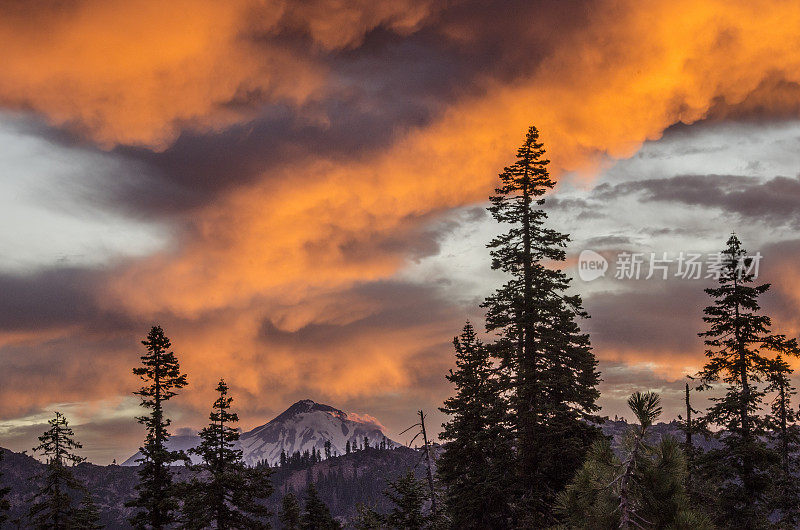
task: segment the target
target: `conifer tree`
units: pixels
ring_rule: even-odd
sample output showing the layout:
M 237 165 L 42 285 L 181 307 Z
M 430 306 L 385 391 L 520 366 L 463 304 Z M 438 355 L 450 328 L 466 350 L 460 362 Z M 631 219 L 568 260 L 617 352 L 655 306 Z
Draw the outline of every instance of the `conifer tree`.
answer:
M 289 492 L 283 496 L 281 509 L 279 513 L 279 519 L 284 530 L 299 530 L 301 527 L 301 511 L 299 503 L 296 497 L 293 493 Z
M 692 507 L 685 490 L 686 463 L 678 441 L 668 435 L 655 445 L 648 440 L 650 428 L 660 413 L 660 401 L 658 395 L 648 392 L 633 394 L 627 402 L 639 421 L 639 425 L 633 426 L 626 434 L 619 452 L 623 460 L 614 451 L 609 440 L 604 438 L 595 442 L 586 461 L 575 477 L 558 499 L 558 509 L 567 528 L 601 530 L 642 528 L 691 530 L 711 528 L 710 521 Z
M 389 527 L 395 529 L 420 530 L 428 527 L 432 522 L 431 516 L 425 512 L 424 507 L 428 497 L 424 484 L 417 479 L 412 471 L 408 471 L 389 484 L 389 488 L 385 493 L 394 506 L 386 517 L 386 521 Z
M 629 457 L 624 463 L 624 470 L 620 478 L 619 499 L 620 526 L 621 530 L 628 530 L 635 526 L 640 526 L 649 522 L 637 514 L 636 503 L 633 498 L 634 474 L 643 454 L 647 450 L 645 439 L 647 432 L 661 413 L 660 395 L 650 392 L 643 393 L 637 392 L 628 398 L 628 405 L 639 421 L 639 427 L 634 429 L 634 434 Z
M 262 501 L 271 496 L 270 468 L 263 466 L 248 468 L 244 463 L 241 450 L 234 448 L 240 434 L 232 425 L 238 422 L 238 415 L 229 409 L 234 398 L 228 396 L 228 385 L 221 379 L 216 389 L 219 395 L 209 416 L 210 424 L 200 431 L 201 444 L 189 451 L 201 457 L 202 463 L 194 467 L 195 475 L 188 485 L 183 508 L 183 527 L 192 529 L 211 528 L 222 530 L 231 528 L 246 529 L 270 528 L 266 518 L 272 514 Z
M 160 326 L 153 326 L 143 343 L 147 351 L 141 358 L 142 366 L 132 370 L 145 384 L 133 394 L 141 397 L 141 406 L 151 412 L 136 419 L 146 427 L 146 437 L 141 452 L 139 475 L 140 481 L 136 487 L 137 497 L 125 505 L 140 509 L 128 520 L 136 528 L 150 528 L 157 530 L 171 525 L 175 522 L 178 505 L 177 492 L 169 466 L 175 462 L 186 461 L 187 457 L 182 452 L 169 450 L 165 444 L 170 436 L 168 429 L 171 421 L 164 415 L 164 403 L 177 394 L 177 390 L 187 386 L 187 376 L 181 372 L 178 360 L 171 348 L 171 343 Z
M 45 457 L 47 466 L 42 487 L 34 495 L 29 511 L 32 527 L 45 529 L 92 528 L 88 526 L 83 526 L 79 510 L 73 501 L 73 497 L 80 493 L 88 495 L 83 485 L 74 476 L 70 467 L 86 460 L 73 452 L 83 446 L 74 439 L 74 432 L 69 426 L 67 419 L 60 412 L 56 412 L 54 418 L 48 421 L 50 428 L 39 437 L 39 445 L 32 449 Z
M 447 445 L 437 462 L 438 478 L 445 488 L 445 507 L 452 525 L 457 528 L 497 528 L 508 526 L 511 520 L 507 474 L 512 462 L 512 450 L 504 427 L 507 422 L 505 405 L 501 395 L 502 388 L 488 349 L 478 338 L 473 326 L 467 321 L 460 336 L 453 339 L 456 356 L 456 370 L 445 377 L 455 386 L 455 395 L 446 400 L 440 410 L 450 417 L 439 437 Z
M 518 488 L 516 503 L 520 517 L 525 516 L 527 526 L 544 526 L 552 523 L 552 505 L 556 494 L 567 484 L 581 464 L 588 448 L 599 435 L 599 430 L 586 420 L 596 420 L 599 375 L 587 335 L 582 333 L 575 319 L 587 316 L 579 296 L 566 294 L 570 281 L 564 273 L 550 266 L 564 261 L 568 236 L 545 226 L 547 215 L 539 206 L 545 202 L 541 197 L 555 185 L 548 172 L 544 146 L 535 127 L 530 127 L 523 145 L 517 150 L 517 160 L 500 174 L 501 185 L 491 199 L 490 212 L 499 223 L 510 225 L 509 230 L 489 243 L 493 269 L 502 270 L 511 279 L 482 304 L 487 310 L 487 330 L 500 334 L 494 350 L 506 373 L 507 393 L 510 397 L 511 429 L 517 450 L 516 475 L 509 482 Z
M 305 506 L 304 512 L 301 521 L 301 528 L 304 530 L 335 530 L 341 527 L 331 515 L 328 507 L 319 497 L 315 484 L 310 482 L 307 488 Z
M 722 524 L 746 528 L 760 528 L 768 524 L 767 496 L 771 483 L 770 471 L 779 459 L 778 453 L 767 446 L 764 440 L 770 421 L 767 415 L 761 413 L 766 389 L 763 384 L 775 376 L 774 354 L 800 355 L 796 340 L 770 333 L 771 319 L 762 313 L 757 299 L 770 288 L 769 283 L 753 286 L 754 274 L 750 269 L 750 262 L 737 236 L 732 235 L 727 242 L 727 247 L 721 254 L 722 260 L 718 287 L 704 289 L 714 300 L 714 304 L 706 308 L 703 319 L 708 325 L 708 330 L 698 334 L 705 339 L 707 362 L 700 374 L 702 391 L 721 381 L 725 386 L 725 396 L 713 398 L 714 404 L 706 412 L 704 422 L 725 429 L 725 434 L 721 439 L 724 448 L 708 453 L 706 472 L 716 477 Z
M 776 515 L 781 525 L 786 528 L 796 528 L 800 526 L 800 485 L 796 477 L 800 471 L 800 462 L 798 462 L 798 450 L 800 446 L 800 428 L 797 424 L 797 412 L 792 408 L 791 397 L 797 393 L 790 380 L 791 368 L 782 355 L 777 355 L 769 375 L 769 384 L 765 392 L 775 393 L 775 398 L 771 404 L 771 413 L 770 438 L 773 446 L 778 448 L 780 459 L 779 467 L 773 474 L 772 490 L 769 506 Z

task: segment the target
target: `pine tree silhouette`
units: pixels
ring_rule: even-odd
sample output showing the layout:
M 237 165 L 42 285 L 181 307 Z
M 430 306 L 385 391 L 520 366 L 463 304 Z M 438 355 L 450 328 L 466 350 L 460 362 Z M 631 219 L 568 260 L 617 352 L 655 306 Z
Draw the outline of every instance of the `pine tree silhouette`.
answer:
M 581 464 L 589 447 L 601 432 L 587 420 L 596 421 L 599 375 L 596 370 L 597 362 L 591 350 L 588 334 L 582 334 L 575 319 L 587 316 L 579 296 L 565 294 L 571 280 L 561 271 L 551 266 L 564 261 L 568 236 L 545 226 L 547 215 L 539 206 L 544 203 L 543 195 L 555 185 L 548 172 L 544 146 L 535 127 L 530 127 L 523 144 L 517 151 L 517 160 L 500 174 L 500 184 L 491 200 L 490 212 L 496 221 L 510 226 L 508 231 L 492 240 L 489 245 L 493 268 L 505 272 L 511 279 L 485 301 L 487 330 L 500 336 L 492 347 L 503 366 L 510 413 L 510 432 L 517 450 L 516 475 L 509 478 L 509 485 L 518 490 L 512 502 L 516 505 L 519 524 L 539 527 L 553 525 L 553 503 L 557 492 L 563 489 Z
M 195 475 L 187 486 L 183 509 L 183 528 L 191 529 L 212 528 L 222 529 L 237 528 L 257 529 L 269 528 L 268 517 L 272 515 L 263 502 L 273 493 L 270 478 L 271 469 L 266 466 L 247 467 L 244 463 L 241 450 L 234 448 L 240 434 L 232 425 L 238 422 L 238 415 L 229 409 L 234 398 L 228 396 L 228 385 L 221 379 L 216 389 L 219 395 L 209 416 L 210 422 L 200 433 L 201 443 L 189 452 L 202 457 L 202 463 L 194 467 Z
M 83 494 L 85 499 L 91 500 L 83 484 L 74 477 L 71 467 L 86 460 L 73 452 L 83 446 L 74 439 L 74 432 L 69 426 L 67 419 L 59 412 L 55 412 L 55 417 L 47 422 L 51 427 L 39 437 L 39 445 L 34 448 L 34 452 L 41 453 L 46 459 L 46 468 L 43 485 L 35 494 L 31 501 L 29 516 L 33 527 L 42 529 L 93 528 L 97 521 L 86 517 L 73 501 L 75 494 Z
M 450 417 L 439 437 L 445 444 L 443 452 L 437 462 L 437 473 L 441 483 L 445 486 L 445 507 L 452 525 L 458 528 L 499 528 L 511 525 L 510 494 L 506 477 L 512 463 L 513 451 L 503 427 L 506 420 L 505 406 L 501 396 L 502 387 L 488 349 L 478 338 L 473 327 L 468 321 L 459 337 L 453 339 L 456 356 L 456 369 L 446 377 L 456 387 L 456 394 L 446 400 L 440 410 Z
M 773 354 L 799 356 L 800 352 L 796 340 L 770 333 L 771 319 L 762 313 L 757 299 L 771 288 L 769 284 L 753 286 L 754 274 L 748 270 L 750 263 L 738 237 L 732 234 L 723 253 L 719 287 L 704 289 L 715 301 L 705 309 L 703 319 L 709 330 L 698 334 L 705 339 L 707 362 L 700 374 L 701 381 L 700 390 L 707 390 L 720 381 L 725 384 L 725 396 L 711 399 L 715 403 L 705 412 L 704 422 L 726 429 L 722 441 L 724 449 L 711 451 L 705 459 L 705 473 L 715 478 L 720 506 L 721 524 L 744 528 L 757 528 L 766 524 L 768 513 L 767 496 L 772 480 L 770 471 L 780 459 L 778 452 L 767 446 L 764 440 L 771 419 L 760 413 L 766 390 L 762 384 L 777 377 Z
M 178 504 L 177 492 L 170 467 L 173 462 L 186 461 L 186 455 L 181 452 L 168 450 L 166 443 L 170 436 L 168 429 L 171 421 L 164 415 L 164 403 L 176 395 L 178 390 L 187 385 L 187 375 L 181 373 L 178 360 L 171 348 L 171 343 L 160 326 L 153 326 L 143 343 L 147 351 L 141 358 L 142 366 L 132 370 L 145 384 L 133 394 L 141 396 L 141 406 L 150 411 L 148 415 L 137 418 L 138 422 L 146 426 L 146 436 L 144 444 L 140 449 L 141 453 L 139 475 L 140 481 L 136 487 L 138 496 L 125 505 L 140 509 L 128 520 L 136 528 L 151 528 L 157 530 L 175 523 Z
M 800 469 L 800 458 L 798 454 L 800 447 L 800 427 L 797 423 L 798 415 L 791 403 L 791 398 L 797 393 L 791 382 L 792 368 L 780 354 L 773 361 L 768 380 L 767 393 L 774 393 L 775 397 L 771 404 L 769 435 L 773 447 L 777 447 L 780 455 L 779 468 L 773 472 L 772 490 L 770 494 L 769 509 L 777 518 L 780 524 L 786 528 L 800 528 L 800 484 L 797 479 Z

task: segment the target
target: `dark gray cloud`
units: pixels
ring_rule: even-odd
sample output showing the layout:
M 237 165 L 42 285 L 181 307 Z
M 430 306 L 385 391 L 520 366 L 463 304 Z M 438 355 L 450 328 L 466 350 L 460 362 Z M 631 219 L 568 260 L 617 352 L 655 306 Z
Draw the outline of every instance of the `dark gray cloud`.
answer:
M 410 329 L 432 323 L 440 324 L 444 328 L 452 328 L 452 332 L 442 336 L 442 344 L 448 344 L 453 336 L 457 335 L 464 321 L 479 314 L 479 311 L 455 306 L 436 290 L 435 286 L 399 281 L 381 281 L 361 284 L 336 296 L 351 305 L 373 307 L 373 311 L 358 319 L 339 324 L 328 323 L 324 324 L 313 323 L 292 331 L 281 330 L 268 319 L 263 321 L 259 334 L 267 343 L 289 345 L 311 350 L 319 349 L 323 345 L 334 345 L 350 340 L 354 337 L 367 334 L 379 334 L 388 330 Z
M 616 352 L 621 350 L 642 352 L 642 356 L 651 355 L 656 362 L 661 354 L 696 352 L 699 363 L 702 359 L 703 345 L 697 334 L 706 328 L 702 320 L 704 308 L 713 302 L 704 289 L 715 285 L 713 279 L 690 280 L 675 278 L 666 280 L 632 281 L 625 284 L 625 290 L 600 292 L 586 296 L 584 301 L 591 318 L 583 322 L 583 326 L 591 335 L 593 344 L 600 351 Z M 760 263 L 758 283 L 771 283 L 771 288 L 760 300 L 765 313 L 774 316 L 775 332 L 784 332 L 788 329 L 800 329 L 800 318 L 798 314 L 798 299 L 794 291 L 793 278 L 787 278 L 786 273 L 800 257 L 800 240 L 789 240 L 756 248 L 747 248 L 751 253 L 760 252 L 763 257 Z
M 659 281 L 636 282 L 630 290 L 619 292 L 602 292 L 585 297 L 585 305 L 591 316 L 583 325 L 591 334 L 593 343 L 600 350 L 606 349 L 612 352 L 622 349 L 631 350 L 641 350 L 643 356 L 650 352 L 684 352 L 699 348 L 700 343 L 696 333 L 702 330 L 702 308 L 708 305 L 708 296 L 702 291 L 706 285 L 701 281 L 669 280 Z
M 43 330 L 69 325 L 99 325 L 102 321 L 102 326 L 109 330 L 127 328 L 131 323 L 127 316 L 117 312 L 100 309 L 94 298 L 97 286 L 104 281 L 108 272 L 90 268 L 52 268 L 27 274 L 0 273 L 0 331 L 13 332 Z
M 594 188 L 590 197 L 598 201 L 610 201 L 635 194 L 641 201 L 668 202 L 696 206 L 716 208 L 746 218 L 764 221 L 774 225 L 785 225 L 796 226 L 800 225 L 800 177 L 791 177 L 777 176 L 766 181 L 757 178 L 735 175 L 679 175 L 666 178 L 637 180 L 615 184 L 603 183 Z
M 618 248 L 634 244 L 634 242 L 629 236 L 613 235 L 607 235 L 603 236 L 591 237 L 585 241 L 585 245 L 591 248 L 603 248 L 607 247 Z

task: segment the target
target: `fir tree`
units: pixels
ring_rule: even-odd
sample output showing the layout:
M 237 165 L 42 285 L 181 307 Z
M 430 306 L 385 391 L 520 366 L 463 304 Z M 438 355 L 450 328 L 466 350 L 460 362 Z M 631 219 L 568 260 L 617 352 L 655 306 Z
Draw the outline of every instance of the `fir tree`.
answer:
M 428 498 L 425 486 L 417 479 L 412 471 L 408 471 L 389 484 L 389 488 L 385 493 L 394 506 L 386 518 L 389 528 L 408 530 L 420 530 L 429 527 L 432 521 L 430 515 L 425 513 L 424 506 Z
M 686 462 L 679 443 L 669 435 L 653 446 L 647 439 L 651 426 L 660 413 L 660 401 L 658 395 L 648 392 L 635 394 L 627 401 L 640 423 L 627 432 L 620 449 L 623 460 L 613 451 L 609 440 L 604 438 L 595 442 L 586 461 L 573 480 L 559 496 L 558 507 L 567 528 L 601 530 L 641 528 L 693 530 L 711 528 L 709 520 L 694 510 L 685 491 Z
M 305 506 L 304 512 L 301 521 L 301 528 L 304 530 L 332 530 L 339 529 L 340 525 L 336 521 L 331 515 L 327 506 L 319 497 L 315 484 L 311 481 L 307 488 Z
M 437 462 L 437 476 L 445 488 L 445 507 L 452 525 L 457 528 L 498 528 L 510 525 L 509 491 L 505 478 L 511 462 L 512 450 L 505 435 L 506 413 L 501 394 L 501 384 L 487 348 L 478 338 L 472 325 L 468 321 L 460 336 L 453 339 L 456 356 L 456 369 L 446 377 L 455 387 L 456 394 L 445 401 L 440 410 L 450 417 L 439 437 L 447 445 Z
M 771 415 L 770 438 L 773 446 L 777 447 L 780 455 L 779 468 L 775 471 L 769 503 L 771 510 L 775 512 L 781 525 L 786 528 L 796 528 L 800 526 L 800 485 L 796 478 L 800 472 L 800 464 L 797 453 L 800 446 L 800 428 L 797 424 L 797 413 L 792 407 L 790 398 L 797 393 L 790 380 L 792 371 L 789 365 L 779 354 L 774 361 L 769 376 L 769 384 L 765 391 L 775 393 L 775 398 L 771 404 Z
M 283 496 L 281 509 L 279 513 L 279 519 L 284 530 L 299 530 L 301 527 L 301 511 L 299 503 L 296 497 L 293 493 L 289 492 Z
M 140 449 L 141 453 L 139 475 L 140 481 L 136 487 L 138 496 L 125 505 L 140 509 L 128 520 L 136 528 L 152 528 L 156 530 L 169 526 L 175 522 L 178 505 L 177 493 L 170 468 L 171 464 L 181 460 L 186 461 L 186 456 L 182 452 L 168 450 L 166 443 L 170 436 L 168 429 L 170 420 L 164 416 L 164 403 L 176 395 L 177 391 L 187 385 L 187 376 L 181 373 L 179 363 L 174 353 L 170 350 L 171 344 L 160 326 L 154 326 L 142 343 L 148 351 L 141 358 L 143 367 L 134 368 L 133 372 L 145 383 L 135 394 L 141 397 L 141 406 L 150 410 L 149 414 L 138 418 L 138 422 L 146 426 L 146 436 L 144 444 Z
M 719 486 L 718 496 L 720 505 L 721 523 L 742 528 L 761 528 L 767 525 L 767 495 L 771 482 L 770 471 L 780 456 L 764 442 L 770 418 L 760 413 L 766 390 L 763 384 L 773 378 L 776 365 L 773 356 L 776 352 L 796 356 L 800 354 L 796 340 L 770 333 L 771 319 L 762 313 L 757 298 L 769 290 L 770 284 L 753 286 L 754 276 L 748 259 L 739 239 L 732 234 L 722 254 L 718 288 L 704 289 L 715 301 L 705 311 L 703 319 L 709 326 L 708 331 L 699 334 L 705 339 L 707 362 L 700 374 L 702 391 L 719 382 L 725 383 L 725 396 L 712 398 L 714 404 L 707 411 L 703 421 L 724 429 L 723 449 L 709 452 L 706 473 L 714 476 Z
M 188 485 L 183 508 L 183 528 L 249 529 L 270 528 L 265 519 L 272 514 L 262 502 L 271 495 L 270 468 L 263 466 L 248 468 L 244 463 L 241 450 L 234 448 L 240 434 L 232 425 L 238 422 L 238 414 L 229 411 L 233 398 L 228 396 L 228 385 L 221 379 L 216 389 L 219 395 L 209 416 L 210 424 L 200 431 L 201 444 L 189 451 L 201 457 L 202 463 L 194 467 L 195 476 Z
M 69 426 L 67 419 L 57 411 L 54 418 L 48 421 L 50 428 L 39 437 L 40 444 L 32 450 L 42 454 L 46 459 L 46 468 L 43 485 L 33 497 L 29 513 L 33 527 L 45 529 L 88 528 L 80 525 L 81 521 L 79 510 L 73 500 L 76 494 L 88 495 L 83 485 L 74 476 L 70 467 L 86 460 L 73 452 L 83 446 L 74 439 L 74 432 Z
M 501 185 L 491 199 L 490 211 L 497 222 L 512 226 L 508 231 L 491 241 L 492 267 L 510 275 L 511 279 L 484 302 L 487 312 L 487 330 L 497 332 L 499 337 L 494 349 L 504 368 L 512 416 L 511 428 L 517 450 L 516 476 L 509 480 L 518 488 L 517 505 L 519 514 L 528 526 L 542 526 L 552 523 L 552 504 L 557 493 L 567 484 L 583 461 L 587 449 L 599 435 L 599 430 L 586 420 L 595 420 L 598 375 L 588 336 L 580 332 L 576 318 L 586 316 L 579 296 L 566 294 L 570 281 L 563 272 L 547 265 L 564 261 L 568 236 L 545 226 L 547 215 L 539 206 L 545 202 L 541 197 L 555 185 L 548 172 L 544 148 L 536 128 L 531 127 L 522 146 L 517 150 L 517 160 L 500 174 Z

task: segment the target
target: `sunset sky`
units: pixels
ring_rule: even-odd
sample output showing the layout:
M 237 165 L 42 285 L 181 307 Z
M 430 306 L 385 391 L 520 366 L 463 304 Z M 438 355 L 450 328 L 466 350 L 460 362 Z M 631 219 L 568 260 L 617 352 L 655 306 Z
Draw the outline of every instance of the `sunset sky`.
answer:
M 202 427 L 219 377 L 228 380 L 245 430 L 264 423 L 301 398 L 376 417 L 396 440 L 420 407 L 429 412 L 436 431 L 443 417 L 435 410 L 451 390 L 444 376 L 454 362 L 450 342 L 467 318 L 482 327 L 480 303 L 504 278 L 491 270 L 486 244 L 500 229 L 485 211 L 488 196 L 531 124 L 539 127 L 558 185 L 546 205 L 553 227 L 572 234 L 566 268 L 575 277 L 578 253 L 589 248 L 608 258 L 611 267 L 603 279 L 573 282 L 592 317 L 581 325 L 591 334 L 602 374 L 603 414 L 622 414 L 627 394 L 645 388 L 663 392 L 667 419 L 678 415 L 685 374 L 695 373 L 704 360 L 698 333 L 711 279 L 614 279 L 618 253 L 714 253 L 735 230 L 751 253 L 762 253 L 760 279 L 774 283 L 763 301 L 779 332 L 800 334 L 800 3 L 793 1 L 603 1 L 569 2 L 422 0 L 172 0 L 59 0 L 0 2 L 0 322 L 0 446 L 29 450 L 54 409 L 66 413 L 92 462 L 103 464 L 132 455 L 143 438 L 132 370 L 142 352 L 139 342 L 154 323 L 164 326 L 191 384 L 168 405 L 175 429 Z

